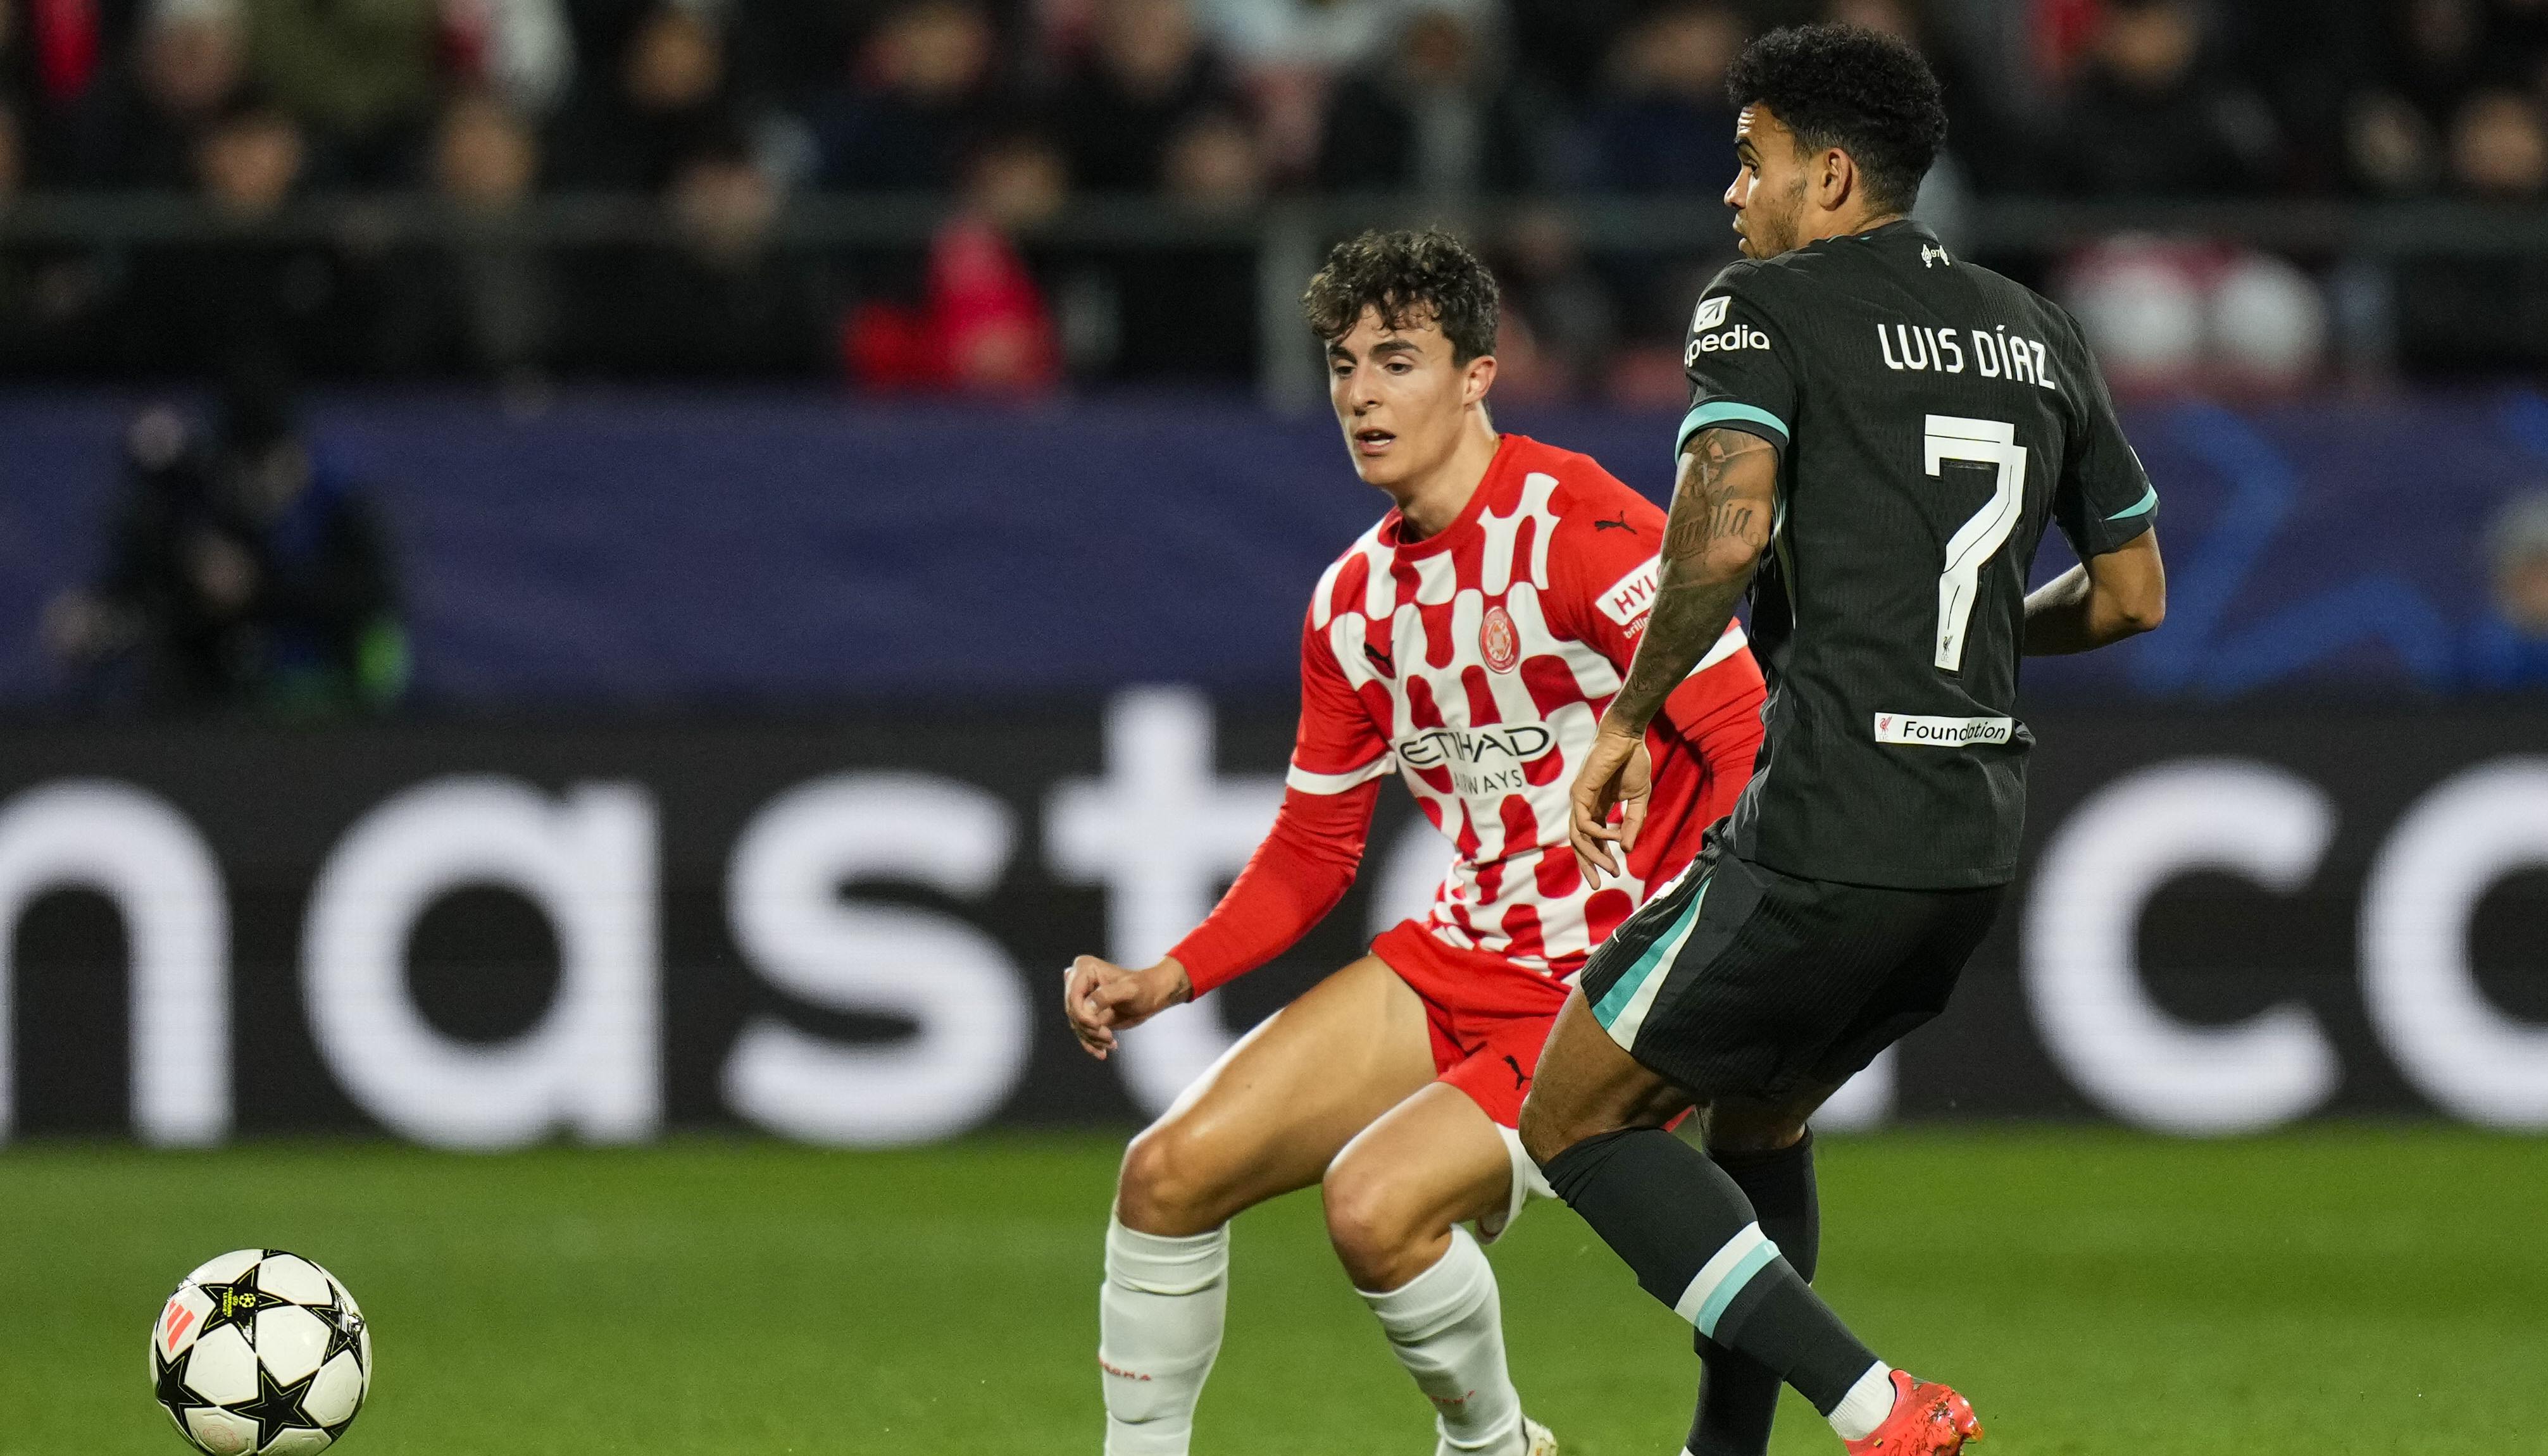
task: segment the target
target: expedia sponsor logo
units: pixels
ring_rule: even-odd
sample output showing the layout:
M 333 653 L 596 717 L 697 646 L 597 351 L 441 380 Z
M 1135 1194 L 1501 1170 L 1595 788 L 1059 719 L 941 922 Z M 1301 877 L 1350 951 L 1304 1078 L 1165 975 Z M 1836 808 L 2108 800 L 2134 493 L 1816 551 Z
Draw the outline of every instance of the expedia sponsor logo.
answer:
M 1693 364 L 1702 354 L 1751 349 L 1768 350 L 1773 347 L 1770 336 L 1758 328 L 1740 323 L 1717 333 L 1700 334 L 1691 338 L 1685 349 L 1684 365 Z
M 1690 327 L 1691 333 L 1701 333 L 1720 326 L 1727 317 L 1731 302 L 1730 294 L 1701 299 L 1694 313 Z
M 2003 745 L 2012 741 L 2016 721 L 2009 717 L 1955 718 L 1879 712 L 1874 715 L 1874 738 L 1879 743 L 1953 748 L 1978 744 Z

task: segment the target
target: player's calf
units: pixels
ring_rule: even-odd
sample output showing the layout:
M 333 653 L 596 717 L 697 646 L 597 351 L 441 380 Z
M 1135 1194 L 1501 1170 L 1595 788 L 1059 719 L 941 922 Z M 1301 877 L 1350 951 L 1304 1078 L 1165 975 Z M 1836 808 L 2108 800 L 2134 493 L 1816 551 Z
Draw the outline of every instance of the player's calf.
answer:
M 1478 1106 L 1453 1087 L 1437 1084 L 1410 1098 L 1349 1144 L 1330 1167 L 1322 1185 L 1330 1239 L 1397 1355 L 1436 1410 L 1439 1452 L 1522 1456 L 1533 1441 L 1505 1363 L 1498 1287 L 1484 1250 L 1460 1222 L 1507 1213 L 1512 1173 L 1504 1137 Z
M 1809 1286 L 1814 1278 L 1819 1248 L 1819 1213 L 1811 1137 L 1800 1135 L 1782 1143 L 1783 1126 L 1748 1117 L 1738 1108 L 1722 1101 L 1712 1111 L 1706 1128 L 1708 1156 L 1730 1177 L 1753 1207 L 1759 1228 Z M 1782 1384 L 1777 1374 L 1758 1361 L 1694 1331 L 1694 1344 L 1702 1359 L 1701 1385 L 1684 1456 L 1766 1456 Z
M 1200 1395 L 1222 1340 L 1227 1300 L 1228 1219 L 1261 1201 L 1315 1183 L 1354 1134 L 1422 1085 L 1431 1068 L 1419 1003 L 1385 966 L 1368 959 L 1331 976 L 1241 1041 L 1160 1120 L 1128 1147 L 1106 1242 L 1106 1277 L 1100 1296 L 1100 1363 L 1108 1415 L 1106 1443 L 1110 1456 L 1186 1456 Z
M 1848 1441 L 1866 1439 L 1891 1408 L 1890 1372 L 1823 1304 L 1762 1227 L 1742 1184 L 1712 1159 L 1657 1125 L 1638 1125 L 1637 1116 L 1669 1083 L 1634 1060 L 1596 1021 L 1580 988 L 1562 1010 L 1523 1115 L 1522 1136 L 1553 1187 L 1630 1266 L 1642 1287 L 1717 1345 L 1743 1353 L 1804 1394 Z M 1791 1102 L 1748 1102 L 1716 1132 L 1772 1144 L 1797 1133 L 1814 1100 L 1810 1092 Z
M 1171 1112 L 1132 1140 L 1119 1173 L 1116 1214 L 1108 1223 L 1105 1280 L 1100 1297 L 1100 1366 L 1108 1415 L 1107 1456 L 1187 1456 L 1195 1410 L 1221 1344 L 1226 1323 L 1229 1218 L 1281 1188 L 1268 1188 L 1266 1170 L 1287 1160 L 1267 1155 L 1261 1139 L 1233 1137 L 1233 1126 L 1189 1104 Z
M 1222 1343 L 1228 1298 L 1228 1218 L 1255 1199 L 1228 1138 L 1212 1136 L 1210 1121 L 1172 1113 L 1133 1139 L 1119 1174 L 1116 1215 L 1109 1223 L 1100 1305 L 1100 1366 L 1107 1413 L 1106 1456 L 1187 1456 L 1196 1406 Z
M 1100 1299 L 1100 1366 L 1107 1413 L 1106 1456 L 1186 1456 L 1197 1401 L 1220 1348 L 1226 1320 L 1228 1241 L 1226 1227 L 1190 1236 L 1164 1236 L 1141 1232 L 1110 1219 Z

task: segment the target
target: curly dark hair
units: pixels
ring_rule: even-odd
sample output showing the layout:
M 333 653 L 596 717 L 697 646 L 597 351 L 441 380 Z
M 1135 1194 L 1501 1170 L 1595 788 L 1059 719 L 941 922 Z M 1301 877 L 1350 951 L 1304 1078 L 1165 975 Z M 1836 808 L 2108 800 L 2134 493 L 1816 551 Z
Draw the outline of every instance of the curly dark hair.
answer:
M 1366 309 L 1376 310 L 1385 325 L 1395 329 L 1428 321 L 1436 325 L 1452 344 L 1454 363 L 1462 365 L 1496 350 L 1501 293 L 1491 270 L 1454 235 L 1437 228 L 1418 231 L 1368 231 L 1335 245 L 1302 297 L 1307 322 L 1322 341 L 1332 344 L 1354 328 Z
M 1890 210 L 1907 212 L 1946 137 L 1947 120 L 1940 85 L 1923 56 L 1902 41 L 1869 29 L 1835 23 L 1776 29 L 1751 42 L 1728 73 L 1728 98 L 1737 109 L 1762 102 L 1811 150 L 1836 147 L 1850 154 L 1866 182 L 1871 202 Z

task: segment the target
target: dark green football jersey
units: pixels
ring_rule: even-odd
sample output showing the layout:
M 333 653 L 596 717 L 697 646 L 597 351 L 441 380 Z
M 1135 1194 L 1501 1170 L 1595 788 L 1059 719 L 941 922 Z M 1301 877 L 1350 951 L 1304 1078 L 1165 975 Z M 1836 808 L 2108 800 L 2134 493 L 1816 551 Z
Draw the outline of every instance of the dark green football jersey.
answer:
M 2158 498 L 2120 429 L 2105 386 L 2072 318 L 2030 290 L 1949 254 L 1923 226 L 1900 222 L 1725 268 L 1701 295 L 1684 353 L 1694 399 L 1680 438 L 1716 426 L 1759 434 L 1782 452 L 1772 551 L 1755 580 L 1752 636 L 1772 685 L 1760 764 L 1731 820 L 1732 848 L 1745 858 L 1796 876 L 1915 889 L 1980 886 L 2013 878 L 2022 831 L 2025 758 L 2033 737 L 2015 717 L 2026 581 L 2048 519 L 2056 522 L 2083 559 L 2115 550 L 2153 525 Z

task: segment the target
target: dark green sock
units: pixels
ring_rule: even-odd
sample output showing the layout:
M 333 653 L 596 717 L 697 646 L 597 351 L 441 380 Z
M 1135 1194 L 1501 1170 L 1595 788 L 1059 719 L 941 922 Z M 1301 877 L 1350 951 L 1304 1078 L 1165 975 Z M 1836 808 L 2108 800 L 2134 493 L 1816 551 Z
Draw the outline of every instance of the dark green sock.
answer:
M 1876 1360 L 1755 1228 L 1755 1212 L 1735 1181 L 1703 1153 L 1661 1129 L 1636 1129 L 1587 1138 L 1543 1165 L 1552 1186 L 1630 1267 L 1642 1287 L 1718 1342 L 1753 1357 L 1829 1414 Z
M 1782 1383 L 1777 1374 L 1756 1360 L 1694 1331 L 1694 1345 L 1703 1362 L 1693 1422 L 1685 1448 L 1687 1456 L 1766 1456 Z M 1819 1254 L 1819 1216 L 1810 1132 L 1791 1147 L 1764 1153 L 1710 1152 L 1711 1157 L 1748 1197 L 1764 1233 L 1776 1243 L 1790 1266 L 1810 1284 Z

